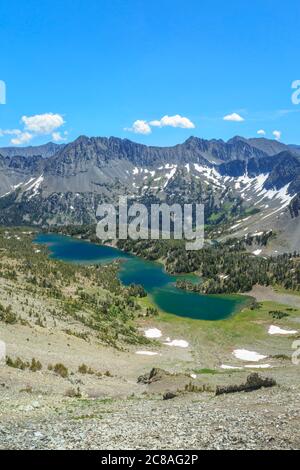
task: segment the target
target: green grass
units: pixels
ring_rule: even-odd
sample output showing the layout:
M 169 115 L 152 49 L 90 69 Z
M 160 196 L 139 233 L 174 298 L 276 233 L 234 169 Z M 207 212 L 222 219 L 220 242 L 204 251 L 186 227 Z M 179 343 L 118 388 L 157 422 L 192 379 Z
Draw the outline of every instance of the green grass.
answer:
M 221 372 L 219 371 L 214 369 L 204 368 L 202 369 L 197 369 L 193 371 L 196 374 L 200 374 L 198 375 L 204 374 L 208 374 L 213 375 L 218 374 Z
M 137 299 L 137 304 L 138 302 L 141 306 L 142 307 L 146 309 L 149 308 L 157 308 L 155 304 L 151 299 L 149 295 L 148 295 L 145 297 Z
M 295 327 L 295 323 L 292 322 L 293 317 L 300 317 L 300 309 L 287 310 L 288 306 L 269 301 L 260 303 L 260 308 L 252 310 L 248 307 L 246 307 L 225 320 L 214 321 L 196 320 L 177 316 L 165 313 L 160 313 L 156 320 L 156 325 L 162 329 L 167 329 L 177 335 L 201 346 L 206 345 L 207 349 L 211 346 L 214 351 L 216 348 L 225 350 L 239 344 L 250 344 L 262 340 L 268 340 L 267 327 L 275 322 L 269 312 L 273 310 L 277 310 L 288 311 L 289 316 L 281 320 L 276 320 L 276 324 L 287 327 Z

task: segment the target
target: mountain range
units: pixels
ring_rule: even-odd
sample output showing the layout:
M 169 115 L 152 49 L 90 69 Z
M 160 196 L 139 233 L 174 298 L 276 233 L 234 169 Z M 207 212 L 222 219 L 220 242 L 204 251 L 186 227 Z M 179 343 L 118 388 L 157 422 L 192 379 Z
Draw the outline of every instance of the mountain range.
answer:
M 158 147 L 142 145 L 126 139 L 82 136 L 67 145 L 50 143 L 37 147 L 15 148 L 0 148 L 0 223 L 7 225 L 36 225 L 43 226 L 69 224 L 87 224 L 96 222 L 95 213 L 99 202 L 117 202 L 120 195 L 127 195 L 130 200 L 147 203 L 165 201 L 169 203 L 200 202 L 204 204 L 206 222 L 215 237 L 220 239 L 233 236 L 239 237 L 268 230 L 276 233 L 276 240 L 269 249 L 275 253 L 299 248 L 300 180 L 300 147 L 262 138 L 248 139 L 237 136 L 226 142 L 222 140 L 208 140 L 191 137 L 183 143 L 170 147 Z

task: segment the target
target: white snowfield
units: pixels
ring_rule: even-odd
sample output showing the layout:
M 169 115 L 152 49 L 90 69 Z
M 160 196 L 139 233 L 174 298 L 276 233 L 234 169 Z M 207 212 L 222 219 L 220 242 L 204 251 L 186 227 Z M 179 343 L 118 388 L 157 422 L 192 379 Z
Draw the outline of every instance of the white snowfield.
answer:
M 243 349 L 238 349 L 233 351 L 233 355 L 238 359 L 245 361 L 253 362 L 257 362 L 259 361 L 267 358 L 267 356 L 263 355 L 260 354 L 256 352 Z
M 154 339 L 156 338 L 160 338 L 162 336 L 162 332 L 159 329 L 155 328 L 150 328 L 146 330 L 145 331 L 145 337 Z
M 159 354 L 157 352 L 147 351 L 136 351 L 136 354 L 139 355 L 151 356 L 155 356 Z
M 271 365 L 269 364 L 252 364 L 251 365 L 247 365 L 243 366 L 246 368 L 257 369 L 264 369 L 271 368 Z
M 294 335 L 298 333 L 298 331 L 296 330 L 286 330 L 281 328 L 277 326 L 271 325 L 269 328 L 268 333 L 271 335 Z
M 170 340 L 172 339 L 168 336 L 163 344 L 168 346 L 184 348 L 188 348 L 190 344 L 186 341 L 182 339 L 178 339 Z M 144 336 L 150 339 L 158 339 L 162 337 L 162 331 L 157 328 L 150 328 L 146 330 L 145 329 Z M 146 352 L 144 351 L 140 351 L 136 353 L 139 354 Z
M 44 180 L 44 178 L 42 174 L 41 176 L 36 179 L 29 187 L 26 187 L 26 192 L 32 192 L 32 193 L 28 198 L 29 200 L 36 196 L 40 187 Z
M 177 165 L 174 165 L 170 170 L 170 172 L 165 175 L 165 177 L 167 180 L 164 185 L 163 187 L 166 188 L 168 185 L 170 181 L 174 176 L 177 170 Z
M 226 370 L 242 370 L 242 367 L 228 365 L 222 364 L 220 367 L 221 369 Z
M 1 196 L 0 198 L 2 198 L 10 194 L 17 189 L 21 187 L 23 187 L 24 191 L 27 192 L 32 192 L 32 193 L 28 198 L 29 200 L 36 196 L 40 187 L 44 180 L 43 174 L 37 178 L 35 178 L 31 177 L 27 182 L 21 182 L 15 185 L 11 185 L 11 190 Z
M 256 249 L 258 250 L 253 251 L 253 253 L 255 256 L 259 256 L 261 254 L 262 250 L 260 249 Z
M 3 361 L 5 361 L 6 353 L 6 343 L 0 340 L 0 362 Z
M 222 364 L 220 367 L 221 369 L 226 370 L 243 370 L 243 368 L 252 369 L 266 369 L 271 367 L 271 365 L 269 364 L 248 364 L 240 367 Z
M 165 342 L 164 345 L 172 346 L 176 347 L 187 348 L 189 347 L 189 343 L 187 341 L 183 340 L 178 340 L 177 339 L 167 342 Z

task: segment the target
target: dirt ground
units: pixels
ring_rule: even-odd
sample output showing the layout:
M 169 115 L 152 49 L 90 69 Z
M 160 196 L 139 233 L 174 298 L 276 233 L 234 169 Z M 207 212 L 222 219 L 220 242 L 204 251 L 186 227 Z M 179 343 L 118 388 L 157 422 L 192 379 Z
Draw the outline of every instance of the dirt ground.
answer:
M 300 296 L 286 293 L 278 292 L 271 287 L 257 285 L 250 291 L 245 294 L 254 297 L 258 301 L 272 301 L 280 303 L 278 304 L 283 304 L 295 307 L 300 308 Z

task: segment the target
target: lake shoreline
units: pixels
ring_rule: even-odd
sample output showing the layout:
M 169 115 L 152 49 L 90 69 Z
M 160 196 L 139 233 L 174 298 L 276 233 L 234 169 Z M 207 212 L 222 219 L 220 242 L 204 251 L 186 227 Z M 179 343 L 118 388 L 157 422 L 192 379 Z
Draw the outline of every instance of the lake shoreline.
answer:
M 200 274 L 195 271 L 195 272 L 176 273 L 172 273 L 168 272 L 166 268 L 166 264 L 163 259 L 151 260 L 143 256 L 137 255 L 133 252 L 124 250 L 123 248 L 117 246 L 117 242 L 110 241 L 106 242 L 101 241 L 91 240 L 91 238 L 83 238 L 79 235 L 74 235 L 74 236 L 66 234 L 62 232 L 43 232 L 46 233 L 56 233 L 62 236 L 67 236 L 81 241 L 85 241 L 89 243 L 94 244 L 101 246 L 105 246 L 113 248 L 118 250 L 123 253 L 135 256 L 145 261 L 156 263 L 162 266 L 166 274 L 173 276 L 185 278 L 183 277 L 188 276 L 193 276 L 199 278 L 201 278 Z
M 184 275 L 173 276 L 168 273 L 161 264 L 155 261 L 146 260 L 136 255 L 122 251 L 114 246 L 102 245 L 81 238 L 43 232 L 35 239 L 36 243 L 48 245 L 52 257 L 67 262 L 91 264 L 99 263 L 103 260 L 107 263 L 122 259 L 127 262 L 122 264 L 118 276 L 123 285 L 138 284 L 142 285 L 151 299 L 159 310 L 182 317 L 214 321 L 227 318 L 246 307 L 248 303 L 243 296 L 236 294 L 225 295 L 221 294 L 208 295 L 186 291 L 176 287 L 176 280 Z

